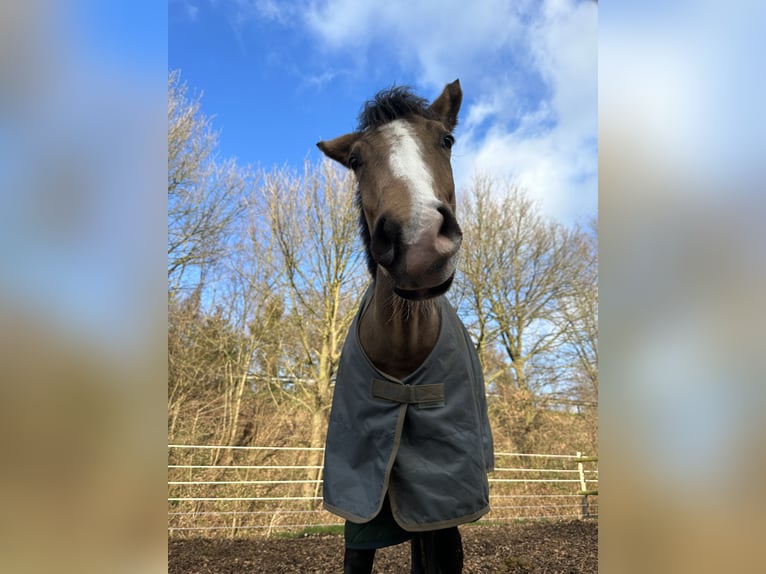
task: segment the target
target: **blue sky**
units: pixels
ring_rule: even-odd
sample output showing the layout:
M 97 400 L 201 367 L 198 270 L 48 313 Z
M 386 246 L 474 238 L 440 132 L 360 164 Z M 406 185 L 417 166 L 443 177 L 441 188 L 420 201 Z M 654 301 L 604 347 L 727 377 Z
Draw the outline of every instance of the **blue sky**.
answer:
M 203 92 L 202 107 L 220 133 L 220 154 L 254 166 L 299 165 L 306 159 L 320 159 L 314 143 L 352 130 L 361 104 L 387 85 L 408 84 L 429 100 L 437 96 L 445 84 L 459 77 L 465 94 L 452 161 L 459 190 L 478 171 L 517 182 L 540 200 L 543 211 L 565 223 L 586 222 L 597 212 L 597 4 L 590 1 L 558 0 L 533 1 L 481 0 L 474 2 L 444 0 L 365 2 L 357 0 L 170 0 L 168 11 L 168 69 L 179 69 L 191 90 Z

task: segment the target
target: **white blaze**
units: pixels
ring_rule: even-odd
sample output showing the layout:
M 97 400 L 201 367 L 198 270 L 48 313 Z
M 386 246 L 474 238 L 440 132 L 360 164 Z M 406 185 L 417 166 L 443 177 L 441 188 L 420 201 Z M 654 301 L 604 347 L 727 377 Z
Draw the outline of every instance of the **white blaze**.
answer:
M 411 204 L 410 219 L 403 231 L 403 239 L 406 244 L 412 244 L 416 243 L 421 231 L 428 227 L 430 223 L 441 217 L 436 208 L 440 205 L 433 191 L 433 179 L 420 151 L 419 145 L 406 121 L 402 120 L 395 120 L 382 128 L 387 134 L 391 148 L 391 152 L 389 156 L 389 166 L 393 176 L 404 181 L 409 192 Z

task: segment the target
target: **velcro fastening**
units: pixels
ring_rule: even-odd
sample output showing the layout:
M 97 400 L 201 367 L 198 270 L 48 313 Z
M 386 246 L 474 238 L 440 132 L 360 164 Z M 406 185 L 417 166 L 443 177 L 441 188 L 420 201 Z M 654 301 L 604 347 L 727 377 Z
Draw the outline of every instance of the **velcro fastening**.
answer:
M 444 406 L 444 383 L 421 385 L 406 385 L 390 381 L 374 379 L 372 382 L 372 395 L 374 398 L 386 400 L 399 403 L 414 404 L 421 408 L 430 408 Z

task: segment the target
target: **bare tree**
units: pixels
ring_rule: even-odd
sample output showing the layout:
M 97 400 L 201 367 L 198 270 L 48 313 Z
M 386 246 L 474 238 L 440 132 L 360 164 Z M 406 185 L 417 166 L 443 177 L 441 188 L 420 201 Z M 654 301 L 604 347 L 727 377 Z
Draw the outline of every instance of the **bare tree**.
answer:
M 168 351 L 169 370 L 168 389 L 169 435 L 174 437 L 179 418 L 192 427 L 181 432 L 196 439 L 202 431 L 207 439 L 227 444 L 234 440 L 250 362 L 259 342 L 257 330 L 248 330 L 244 322 L 249 312 L 249 305 L 259 302 L 253 268 L 236 272 L 236 255 L 239 250 L 237 229 L 246 205 L 245 198 L 255 179 L 251 170 L 239 167 L 234 161 L 222 161 L 217 158 L 218 134 L 213 130 L 210 119 L 201 112 L 199 96 L 189 97 L 186 85 L 181 82 L 179 70 L 168 76 Z M 207 284 L 216 280 L 226 288 L 219 294 Z M 251 298 L 253 303 L 241 304 L 243 298 Z
M 562 318 L 566 325 L 564 355 L 569 360 L 572 385 L 570 391 L 571 401 L 586 419 L 586 424 L 590 437 L 589 451 L 598 452 L 598 390 L 599 385 L 598 362 L 598 251 L 596 222 L 592 221 L 589 231 L 580 233 L 577 249 L 578 257 L 581 267 L 572 289 L 563 297 L 560 303 Z
M 224 308 L 219 306 L 211 311 L 203 311 L 201 303 L 201 287 L 189 294 L 170 303 L 168 311 L 168 390 L 169 438 L 173 439 L 177 432 L 188 438 L 218 441 L 226 439 L 229 418 L 225 408 L 228 403 L 232 374 L 247 368 L 242 363 L 242 349 L 247 347 L 248 338 L 231 324 Z M 176 429 L 179 420 L 188 428 Z
M 582 269 L 572 290 L 561 302 L 562 315 L 568 326 L 567 333 L 567 341 L 579 384 L 576 390 L 581 400 L 597 406 L 598 400 L 598 263 L 597 230 L 594 221 L 591 226 L 591 232 L 581 234 L 578 249 Z
M 275 268 L 283 279 L 286 294 L 286 309 L 281 328 L 294 353 L 285 359 L 280 368 L 280 374 L 288 377 L 288 383 L 281 388 L 310 415 L 308 446 L 318 447 L 323 445 L 332 397 L 332 380 L 338 364 L 342 345 L 354 314 L 364 279 L 364 271 L 358 238 L 358 212 L 354 205 L 354 182 L 352 177 L 326 160 L 318 166 L 306 163 L 302 176 L 282 168 L 266 176 L 263 188 L 269 208 L 271 230 L 276 248 Z M 322 455 L 317 451 L 309 464 L 320 464 Z
M 176 71 L 169 75 L 168 192 L 168 438 L 182 442 L 225 445 L 266 444 L 322 447 L 340 352 L 367 278 L 360 242 L 353 176 L 328 162 L 255 173 L 216 158 L 217 135 L 200 109 L 200 97 L 190 98 Z M 517 187 L 479 175 L 463 193 L 458 215 L 465 234 L 458 279 L 450 295 L 476 341 L 488 385 L 490 409 L 498 445 L 546 450 L 552 445 L 577 444 L 580 451 L 590 449 L 581 439 L 584 427 L 590 428 L 592 446 L 597 444 L 598 369 L 598 311 L 596 230 L 569 229 L 544 218 L 533 201 Z M 569 417 L 555 403 L 586 405 L 583 416 Z M 316 452 L 304 464 L 319 465 L 322 455 Z M 220 452 L 213 459 L 225 463 Z
M 545 219 L 536 204 L 520 188 L 506 183 L 499 185 L 489 177 L 477 176 L 463 197 L 460 207 L 465 240 L 459 281 L 460 307 L 478 343 L 490 391 L 500 398 L 499 413 L 513 428 L 518 443 L 540 424 L 540 409 L 553 393 L 572 386 L 571 371 L 565 363 L 563 347 L 577 336 L 572 332 L 573 324 L 563 303 L 571 306 L 583 281 L 582 246 L 581 232 Z M 505 361 L 498 362 L 496 350 L 505 355 Z M 512 413 L 507 409 L 513 400 Z
M 258 384 L 261 360 L 266 356 L 277 365 L 282 336 L 280 327 L 285 307 L 274 265 L 267 205 L 252 193 L 248 198 L 249 209 L 232 222 L 226 255 L 216 267 L 214 276 L 189 294 L 180 293 L 169 307 L 169 437 L 175 436 L 178 419 L 188 424 L 179 430 L 184 441 L 243 446 L 255 441 L 271 444 L 279 444 L 276 420 L 281 417 Z M 224 449 L 211 451 L 211 463 L 229 464 L 241 452 Z M 187 428 L 190 420 L 195 421 L 191 428 Z M 203 295 L 207 305 L 200 303 Z
M 170 72 L 168 80 L 168 267 L 169 290 L 173 295 L 182 286 L 196 286 L 207 267 L 225 253 L 226 243 L 232 223 L 244 208 L 243 197 L 248 188 L 252 175 L 248 169 L 241 168 L 233 160 L 219 161 L 216 156 L 219 135 L 212 129 L 211 120 L 200 111 L 200 97 L 189 98 L 186 85 L 180 82 L 180 71 Z M 191 277 L 185 277 L 192 268 L 197 272 Z

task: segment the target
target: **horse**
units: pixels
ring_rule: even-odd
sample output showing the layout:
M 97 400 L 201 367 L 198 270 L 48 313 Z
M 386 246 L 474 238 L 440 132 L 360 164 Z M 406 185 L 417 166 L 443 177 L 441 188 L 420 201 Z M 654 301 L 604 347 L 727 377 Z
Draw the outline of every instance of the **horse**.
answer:
M 326 440 L 323 495 L 325 508 L 345 519 L 344 574 L 371 574 L 376 549 L 410 540 L 412 574 L 460 574 L 464 555 L 458 525 L 476 521 L 490 510 L 487 473 L 493 469 L 493 450 L 482 370 L 469 334 L 445 296 L 454 280 L 463 233 L 456 217 L 455 187 L 450 158 L 463 93 L 458 79 L 454 81 L 431 103 L 401 85 L 380 92 L 363 106 L 356 131 L 316 144 L 324 154 L 354 172 L 356 182 L 355 203 L 359 211 L 359 228 L 371 280 L 344 344 L 339 363 Z

